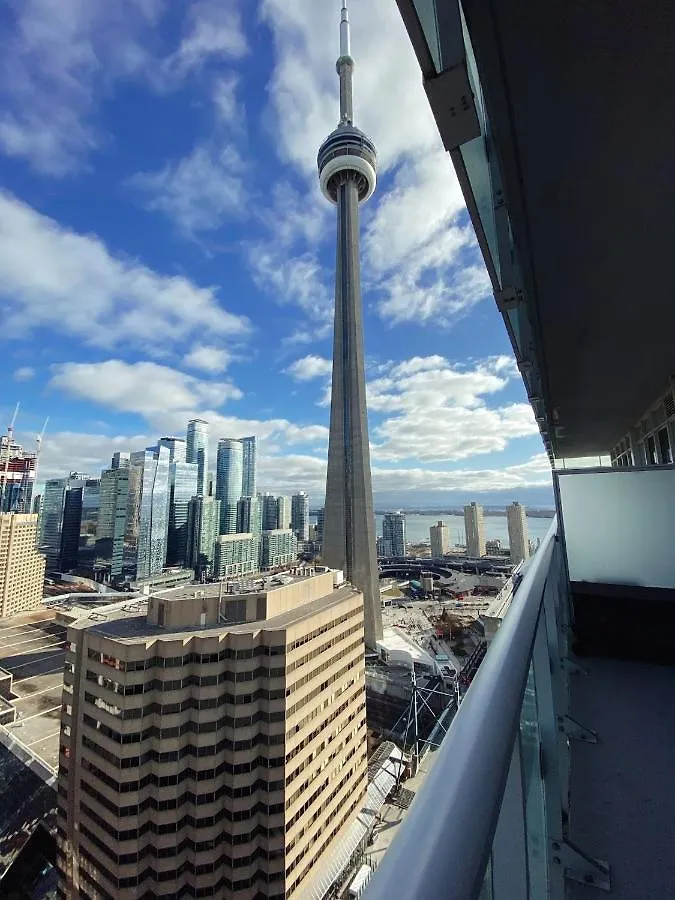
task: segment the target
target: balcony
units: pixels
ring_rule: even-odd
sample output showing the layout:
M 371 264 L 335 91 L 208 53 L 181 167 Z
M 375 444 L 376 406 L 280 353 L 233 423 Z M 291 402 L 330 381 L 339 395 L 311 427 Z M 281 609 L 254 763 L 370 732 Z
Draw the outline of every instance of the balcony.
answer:
M 673 696 L 675 692 L 675 602 L 675 559 L 671 547 L 675 526 L 675 467 L 569 470 L 554 472 L 558 516 L 534 558 L 530 561 L 510 607 L 438 753 L 438 759 L 366 891 L 366 900 L 451 898 L 458 900 L 588 899 L 610 893 L 625 900 L 654 900 L 672 895 L 675 873 L 672 824 L 675 793 Z

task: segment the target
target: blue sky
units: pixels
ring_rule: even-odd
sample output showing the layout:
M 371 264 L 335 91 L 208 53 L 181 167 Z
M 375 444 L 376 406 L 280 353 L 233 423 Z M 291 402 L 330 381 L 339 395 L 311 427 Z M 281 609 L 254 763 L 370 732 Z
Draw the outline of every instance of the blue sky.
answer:
M 259 487 L 282 492 L 306 488 L 318 502 L 325 486 L 335 237 L 334 210 L 320 195 L 315 166 L 317 148 L 337 122 L 338 0 L 118 0 L 114 3 L 86 3 L 81 0 L 10 0 L 0 8 L 0 356 L 2 428 L 17 401 L 22 401 L 16 435 L 30 447 L 49 414 L 40 476 L 101 469 L 115 449 L 139 449 L 164 434 L 180 433 L 195 414 L 211 421 L 213 438 L 259 435 Z M 362 272 L 373 475 L 376 499 L 404 505 L 465 496 L 533 499 L 548 496 L 548 463 L 493 299 L 449 157 L 444 153 L 422 88 L 419 70 L 393 0 L 354 0 L 352 14 L 356 121 L 375 141 L 379 154 L 378 189 L 362 210 Z

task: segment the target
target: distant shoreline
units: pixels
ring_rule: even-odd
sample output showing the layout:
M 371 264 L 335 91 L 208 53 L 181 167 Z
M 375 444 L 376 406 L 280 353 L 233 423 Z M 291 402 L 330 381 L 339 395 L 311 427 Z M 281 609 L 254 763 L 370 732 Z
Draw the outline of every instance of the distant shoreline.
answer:
M 399 511 L 406 515 L 443 516 L 441 515 L 463 516 L 464 512 L 463 508 L 432 509 L 411 509 L 401 508 Z M 554 509 L 538 508 L 530 508 L 526 507 L 526 515 L 531 518 L 553 518 L 555 511 Z M 484 516 L 502 517 L 506 517 L 506 508 L 491 508 L 483 507 Z M 376 509 L 374 514 L 381 515 L 395 510 L 389 509 Z
M 374 509 L 375 515 L 383 515 L 388 512 L 399 511 L 406 515 L 437 516 L 464 516 L 464 511 L 463 507 L 453 508 L 433 509 L 423 508 L 400 508 L 396 510 L 391 507 L 383 509 Z M 555 514 L 554 508 L 535 508 L 526 507 L 526 514 L 528 518 L 553 518 Z M 506 508 L 483 507 L 484 517 L 506 517 Z M 316 516 L 318 510 L 310 510 L 310 515 Z

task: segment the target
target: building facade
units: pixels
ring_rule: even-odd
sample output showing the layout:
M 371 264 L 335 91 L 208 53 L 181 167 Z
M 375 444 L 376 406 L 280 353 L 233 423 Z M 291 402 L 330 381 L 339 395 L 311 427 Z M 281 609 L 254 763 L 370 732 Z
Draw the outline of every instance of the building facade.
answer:
M 393 557 L 398 557 L 402 558 L 406 556 L 405 514 L 400 511 L 384 513 L 382 524 L 383 534 L 382 534 L 384 545 L 389 546 L 391 550 L 390 555 Z
M 0 617 L 7 617 L 40 607 L 42 603 L 45 571 L 45 557 L 37 550 L 38 526 L 38 518 L 36 514 L 0 513 Z
M 138 579 L 147 578 L 161 572 L 165 565 L 168 533 L 170 489 L 170 449 L 164 445 L 131 454 L 129 469 L 129 486 L 125 543 L 125 574 Z
M 260 552 L 261 538 L 260 534 L 246 533 L 221 535 L 216 540 L 214 565 L 214 577 L 222 579 L 255 573 L 260 570 Z
M 283 530 L 290 529 L 292 526 L 292 520 L 291 499 L 286 496 L 277 496 L 277 517 L 276 528 Z
M 291 502 L 291 527 L 299 541 L 309 541 L 309 497 L 306 492 L 301 491 L 292 495 Z
M 257 463 L 256 436 L 248 436 L 241 439 L 243 451 L 242 468 L 242 484 L 241 495 L 245 497 L 252 497 L 256 496 L 257 490 L 257 475 L 256 471 Z
M 218 596 L 218 586 L 204 589 L 205 597 L 150 598 L 147 615 L 121 608 L 105 623 L 79 619 L 68 631 L 58 793 L 58 861 L 61 895 L 70 900 L 86 896 L 130 900 L 146 897 L 211 897 L 217 900 L 301 897 L 303 885 L 360 812 L 366 799 L 367 775 L 362 596 L 349 585 L 334 589 L 330 571 L 257 594 Z
M 486 555 L 486 544 L 483 507 L 475 502 L 464 506 L 464 513 L 467 551 L 468 556 L 474 558 L 479 558 Z
M 530 557 L 529 540 L 526 513 L 526 509 L 519 502 L 514 502 L 507 507 L 507 520 L 509 540 L 509 548 L 511 563 L 516 564 Z
M 219 534 L 220 520 L 220 501 L 213 497 L 203 497 L 199 495 L 192 498 L 189 505 L 188 514 L 188 558 L 187 563 L 195 572 L 195 578 L 200 581 L 213 575 L 216 543 Z
M 449 543 L 448 528 L 443 522 L 439 520 L 436 525 L 430 526 L 430 536 L 431 558 L 441 558 L 449 551 Z
M 113 458 L 113 467 L 102 472 L 100 483 L 99 515 L 96 530 L 96 568 L 106 579 L 122 576 L 124 559 L 124 539 L 126 527 L 129 487 L 129 464 L 115 466 Z
M 40 518 L 40 528 L 39 545 L 46 558 L 47 570 L 61 570 L 62 562 L 66 562 L 70 568 L 70 562 L 74 559 L 76 563 L 79 534 L 81 506 L 77 501 L 77 497 L 70 498 L 66 507 L 67 496 L 71 490 L 80 489 L 89 478 L 85 475 L 72 473 L 66 478 L 46 480 L 43 496 L 43 506 Z M 68 511 L 65 520 L 66 532 L 64 536 L 64 514 Z M 65 538 L 65 554 L 63 544 Z
M 100 505 L 100 479 L 83 477 L 78 481 L 73 481 L 65 492 L 61 534 L 61 545 L 58 566 L 59 571 L 68 572 L 77 568 L 89 570 L 88 574 L 93 574 L 96 556 L 96 535 Z
M 262 532 L 261 557 L 261 569 L 266 570 L 291 565 L 297 561 L 298 553 L 298 541 L 292 529 L 274 529 Z
M 277 500 L 274 494 L 268 492 L 261 495 L 262 521 L 262 531 L 277 529 L 278 525 Z
M 183 567 L 187 565 L 188 545 L 188 509 L 191 499 L 198 494 L 198 464 L 182 461 L 175 461 L 170 463 L 170 497 L 166 563 L 170 566 L 179 566 Z
M 262 501 L 260 496 L 244 496 L 238 501 L 237 508 L 237 533 L 249 532 L 256 534 L 260 534 L 262 530 Z
M 187 426 L 186 461 L 190 463 L 196 463 L 198 468 L 197 481 L 197 495 L 208 496 L 208 481 L 209 441 L 209 424 L 203 419 L 194 419 L 189 421 Z
M 220 534 L 232 534 L 237 532 L 237 504 L 242 495 L 243 463 L 243 446 L 240 440 L 234 439 L 222 439 L 218 441 L 217 460 L 216 485 L 216 498 L 221 501 L 221 513 Z

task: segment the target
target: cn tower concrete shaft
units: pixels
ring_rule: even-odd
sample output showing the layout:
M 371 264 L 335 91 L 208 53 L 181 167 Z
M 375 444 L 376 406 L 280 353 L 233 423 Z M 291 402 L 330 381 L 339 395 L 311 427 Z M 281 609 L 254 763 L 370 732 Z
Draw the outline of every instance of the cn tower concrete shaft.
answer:
M 327 565 L 344 570 L 345 576 L 364 594 L 365 643 L 372 649 L 382 637 L 382 622 L 376 550 L 366 402 L 365 367 L 360 280 L 359 226 L 359 204 L 374 192 L 376 157 L 374 145 L 352 122 L 352 83 L 353 62 L 349 53 L 349 37 L 346 5 L 343 1 L 341 32 L 341 53 L 337 66 L 340 82 L 340 124 L 322 145 L 318 159 L 321 185 L 325 195 L 337 205 L 337 253 L 331 409 L 323 546 L 323 559 Z

